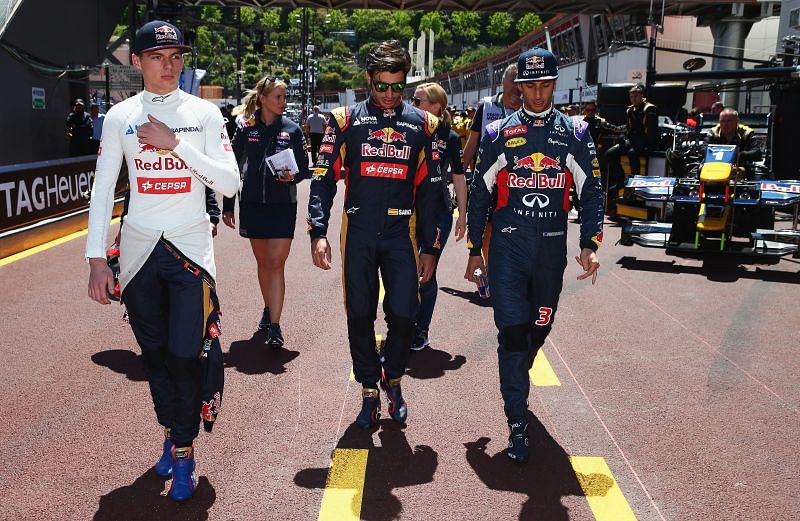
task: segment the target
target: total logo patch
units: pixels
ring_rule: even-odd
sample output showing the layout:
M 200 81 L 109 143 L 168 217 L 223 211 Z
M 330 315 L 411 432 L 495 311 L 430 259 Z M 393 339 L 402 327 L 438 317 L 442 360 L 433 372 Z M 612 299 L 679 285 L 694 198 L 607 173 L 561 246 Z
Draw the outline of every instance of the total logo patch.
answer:
M 526 138 L 520 137 L 516 137 L 509 139 L 506 143 L 506 147 L 513 148 L 519 147 L 525 145 L 527 142 Z
M 407 175 L 408 169 L 408 165 L 403 165 L 387 163 L 362 163 L 361 168 L 361 175 L 365 177 L 375 177 L 397 179 L 405 179 Z
M 527 126 L 523 125 L 518 125 L 516 126 L 507 128 L 503 130 L 503 137 L 511 137 L 527 133 Z
M 187 193 L 191 191 L 191 177 L 163 178 L 137 177 L 137 182 L 138 192 L 142 194 L 161 195 L 183 193 Z

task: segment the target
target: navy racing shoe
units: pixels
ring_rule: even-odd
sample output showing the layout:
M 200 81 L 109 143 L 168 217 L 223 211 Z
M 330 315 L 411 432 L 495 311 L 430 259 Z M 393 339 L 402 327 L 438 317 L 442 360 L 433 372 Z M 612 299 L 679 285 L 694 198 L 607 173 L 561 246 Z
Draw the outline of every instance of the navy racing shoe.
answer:
M 413 351 L 420 351 L 424 349 L 431 344 L 429 338 L 428 331 L 423 329 L 417 329 L 416 334 L 413 341 L 410 349 Z
M 262 314 L 262 317 L 258 325 L 258 329 L 263 331 L 268 329 L 269 325 L 271 324 L 270 311 L 268 307 L 264 307 Z
M 173 442 L 169 437 L 169 430 L 165 428 L 165 436 L 162 454 L 160 458 L 154 466 L 154 471 L 159 477 L 168 478 L 172 476 L 172 450 L 174 446 Z
M 385 372 L 382 372 L 382 376 L 380 384 L 386 393 L 387 397 L 388 412 L 393 420 L 400 424 L 405 424 L 407 417 L 407 405 L 403 397 L 400 382 L 402 377 L 391 379 L 387 379 Z
M 505 452 L 508 457 L 516 462 L 523 463 L 529 459 L 529 442 L 527 429 L 528 427 L 527 421 L 523 420 L 517 420 L 508 424 L 509 430 L 508 446 Z
M 186 501 L 191 498 L 197 486 L 198 479 L 196 472 L 196 465 L 194 455 L 194 446 L 179 448 L 173 446 L 172 455 L 173 477 L 170 489 L 168 494 L 171 499 L 178 502 Z
M 356 424 L 364 430 L 370 429 L 376 426 L 380 415 L 380 401 L 378 389 L 362 388 L 362 407 L 356 419 Z
M 275 323 L 269 324 L 268 333 L 268 337 L 266 341 L 266 345 L 276 349 L 281 348 L 284 344 L 284 340 L 281 329 L 279 324 Z

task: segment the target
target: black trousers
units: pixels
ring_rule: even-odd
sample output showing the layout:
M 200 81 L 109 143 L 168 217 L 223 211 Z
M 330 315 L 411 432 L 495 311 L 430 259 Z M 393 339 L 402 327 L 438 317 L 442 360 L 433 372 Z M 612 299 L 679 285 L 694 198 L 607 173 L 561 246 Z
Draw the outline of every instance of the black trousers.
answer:
M 134 334 L 140 347 L 158 422 L 163 426 L 171 429 L 171 437 L 177 447 L 190 446 L 199 433 L 203 377 L 200 358 L 205 332 L 204 296 L 203 279 L 188 269 L 159 241 L 148 259 L 124 290 L 123 298 Z
M 310 133 L 309 138 L 310 136 L 312 158 L 312 162 L 316 165 L 317 159 L 319 153 L 319 149 L 321 145 L 323 136 L 325 134 L 315 133 Z

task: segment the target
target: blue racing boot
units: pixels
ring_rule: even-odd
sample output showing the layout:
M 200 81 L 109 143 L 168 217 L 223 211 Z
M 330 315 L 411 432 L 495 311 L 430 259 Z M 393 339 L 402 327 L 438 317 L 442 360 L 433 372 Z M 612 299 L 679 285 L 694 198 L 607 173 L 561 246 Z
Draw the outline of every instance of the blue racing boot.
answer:
M 172 450 L 174 445 L 170 437 L 170 429 L 166 428 L 164 430 L 165 437 L 162 454 L 160 458 L 154 466 L 154 471 L 159 477 L 168 478 L 172 476 Z
M 528 426 L 527 422 L 523 419 L 515 421 L 509 423 L 509 437 L 508 446 L 506 450 L 506 455 L 511 459 L 517 462 L 522 463 L 526 462 L 529 457 L 529 442 L 527 430 Z
M 380 403 L 379 392 L 377 389 L 367 388 L 362 388 L 362 408 L 356 419 L 356 424 L 366 430 L 373 428 L 377 423 L 380 416 Z
M 382 376 L 380 384 L 386 393 L 387 397 L 388 412 L 393 420 L 398 423 L 405 424 L 407 417 L 407 404 L 403 398 L 400 384 L 401 378 L 387 379 L 385 372 L 382 372 Z
M 187 500 L 192 497 L 197 485 L 198 480 L 195 470 L 194 446 L 188 447 L 173 447 L 172 454 L 173 476 L 171 487 L 168 494 L 171 499 L 179 502 Z

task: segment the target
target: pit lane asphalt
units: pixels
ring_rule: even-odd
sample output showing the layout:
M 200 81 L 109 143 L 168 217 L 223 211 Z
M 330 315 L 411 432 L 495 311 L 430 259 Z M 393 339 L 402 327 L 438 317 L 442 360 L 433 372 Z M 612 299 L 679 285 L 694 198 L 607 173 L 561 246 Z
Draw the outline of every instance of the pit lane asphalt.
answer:
M 299 186 L 298 231 L 287 266 L 287 299 L 281 326 L 288 341 L 284 350 L 268 351 L 253 333 L 262 308 L 248 242 L 223 225 L 215 240 L 227 367 L 224 408 L 214 432 L 197 439 L 199 489 L 191 502 L 179 506 L 159 495 L 165 484 L 149 470 L 160 449 L 160 435 L 132 333 L 121 320 L 121 307 L 96 305 L 86 297 L 87 268 L 83 261 L 84 237 L 0 267 L 3 284 L 0 381 L 4 426 L 0 433 L 0 519 L 178 519 L 317 520 L 333 449 L 340 447 L 369 449 L 361 519 L 595 520 L 581 484 L 593 476 L 575 476 L 569 456 L 602 456 L 639 520 L 787 520 L 800 518 L 797 440 L 800 436 L 800 373 L 797 360 L 799 263 L 789 258 L 771 267 L 709 266 L 664 255 L 664 251 L 614 245 L 620 229 L 607 226 L 598 286 L 575 280 L 580 271 L 571 259 L 554 329 L 544 351 L 562 386 L 533 388 L 531 395 L 533 461 L 521 468 L 502 457 L 506 434 L 497 380 L 496 341 L 490 308 L 477 305 L 473 285 L 462 279 L 466 258 L 465 245 L 450 238 L 439 267 L 440 293 L 431 331 L 432 348 L 413 355 L 403 387 L 411 410 L 405 430 L 384 419 L 377 433 L 364 433 L 350 427 L 360 403 L 358 385 L 348 379 L 350 368 L 341 291 L 338 243 L 334 244 L 334 268 L 327 273 L 312 267 L 304 224 L 308 182 Z M 593 493 L 602 496 L 610 485 L 604 476 L 594 476 Z M 331 226 L 331 238 L 339 234 L 341 190 Z M 571 224 L 570 255 L 577 254 L 577 226 Z M 380 317 L 376 332 L 386 331 Z

